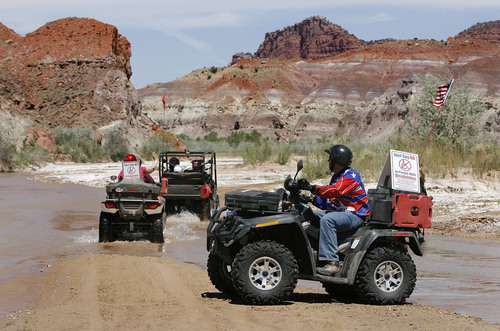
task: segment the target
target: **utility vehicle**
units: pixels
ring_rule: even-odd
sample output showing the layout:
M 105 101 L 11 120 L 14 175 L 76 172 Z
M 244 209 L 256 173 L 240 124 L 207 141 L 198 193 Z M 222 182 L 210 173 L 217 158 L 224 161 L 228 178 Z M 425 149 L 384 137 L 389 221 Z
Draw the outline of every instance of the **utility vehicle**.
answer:
M 208 221 L 210 218 L 212 210 L 218 208 L 216 157 L 215 152 L 190 152 L 168 151 L 159 153 L 159 177 L 161 181 L 167 181 L 168 185 L 168 191 L 162 194 L 166 201 L 166 210 L 167 214 L 171 214 L 179 212 L 183 209 L 190 211 L 198 215 L 200 219 Z M 187 162 L 189 164 L 182 167 L 182 164 Z

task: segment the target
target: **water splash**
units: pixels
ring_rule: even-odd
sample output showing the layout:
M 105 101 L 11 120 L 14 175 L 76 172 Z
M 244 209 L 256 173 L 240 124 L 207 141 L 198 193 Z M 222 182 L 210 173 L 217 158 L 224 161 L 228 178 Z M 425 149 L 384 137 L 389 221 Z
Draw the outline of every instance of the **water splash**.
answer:
M 171 240 L 194 240 L 199 239 L 199 238 L 193 230 L 189 228 L 186 224 L 182 223 L 181 223 L 167 228 L 165 232 L 165 237 Z
M 92 228 L 91 230 L 87 231 L 85 231 L 80 235 L 74 238 L 75 242 L 78 243 L 97 243 L 98 241 L 98 229 Z

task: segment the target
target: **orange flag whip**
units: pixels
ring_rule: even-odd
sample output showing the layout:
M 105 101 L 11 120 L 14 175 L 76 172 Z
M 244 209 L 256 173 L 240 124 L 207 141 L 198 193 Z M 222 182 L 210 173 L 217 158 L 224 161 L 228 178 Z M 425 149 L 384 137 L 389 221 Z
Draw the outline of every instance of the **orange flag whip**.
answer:
M 166 92 L 164 92 L 162 100 L 163 106 L 164 111 L 166 107 Z
M 449 83 L 442 85 L 438 86 L 437 91 L 437 96 L 435 101 L 432 106 L 439 107 L 439 110 L 435 120 L 432 128 L 430 132 L 425 145 L 419 159 L 421 164 L 425 150 L 436 124 L 442 108 L 447 98 L 447 96 L 449 92 L 454 81 L 454 79 L 451 79 L 453 80 Z

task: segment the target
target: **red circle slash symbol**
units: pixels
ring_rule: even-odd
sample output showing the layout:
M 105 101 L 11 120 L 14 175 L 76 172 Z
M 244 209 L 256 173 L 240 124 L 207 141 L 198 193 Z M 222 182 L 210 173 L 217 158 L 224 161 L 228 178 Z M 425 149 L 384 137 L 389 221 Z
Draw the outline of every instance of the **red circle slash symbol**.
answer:
M 404 171 L 410 171 L 411 169 L 411 164 L 408 160 L 402 159 L 399 162 L 399 167 Z
M 135 173 L 135 169 L 134 167 L 130 167 L 127 169 L 127 173 L 130 175 L 133 175 Z

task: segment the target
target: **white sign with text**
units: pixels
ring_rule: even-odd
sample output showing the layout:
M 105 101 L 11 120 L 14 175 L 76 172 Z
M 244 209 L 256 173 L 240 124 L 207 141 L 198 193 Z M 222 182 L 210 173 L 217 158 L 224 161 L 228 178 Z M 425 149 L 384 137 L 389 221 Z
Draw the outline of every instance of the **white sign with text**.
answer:
M 392 168 L 391 175 L 392 188 L 396 190 L 410 191 L 415 192 L 420 192 L 420 178 L 418 156 L 419 155 L 410 153 L 393 150 L 390 150 L 391 168 Z
M 124 162 L 123 165 L 123 177 L 126 178 L 140 178 L 140 169 L 139 162 Z

